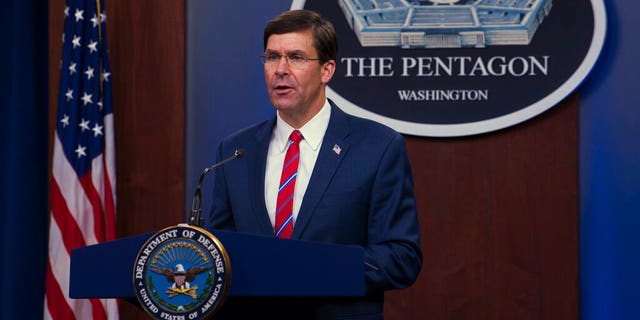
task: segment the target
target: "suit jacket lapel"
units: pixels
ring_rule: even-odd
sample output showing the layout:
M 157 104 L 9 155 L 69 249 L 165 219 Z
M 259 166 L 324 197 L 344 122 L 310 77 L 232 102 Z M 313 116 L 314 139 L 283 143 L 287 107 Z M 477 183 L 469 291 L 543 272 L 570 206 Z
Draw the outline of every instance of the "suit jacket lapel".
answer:
M 262 234 L 267 235 L 273 235 L 273 228 L 269 219 L 268 212 L 266 208 L 264 196 L 264 182 L 266 166 L 266 162 L 271 135 L 275 122 L 275 117 L 272 121 L 268 121 L 256 132 L 254 150 L 246 150 L 248 159 L 249 177 L 250 182 L 254 176 L 258 182 L 249 186 L 250 194 L 250 201 L 252 202 L 253 212 Z
M 346 138 L 349 133 L 346 116 L 343 111 L 336 107 L 334 103 L 330 101 L 332 107 L 331 116 L 314 169 L 302 202 L 293 231 L 292 238 L 297 240 L 301 238 L 322 196 L 337 170 L 342 160 L 347 154 L 350 144 Z M 334 151 L 334 146 L 338 146 L 341 150 L 338 152 Z

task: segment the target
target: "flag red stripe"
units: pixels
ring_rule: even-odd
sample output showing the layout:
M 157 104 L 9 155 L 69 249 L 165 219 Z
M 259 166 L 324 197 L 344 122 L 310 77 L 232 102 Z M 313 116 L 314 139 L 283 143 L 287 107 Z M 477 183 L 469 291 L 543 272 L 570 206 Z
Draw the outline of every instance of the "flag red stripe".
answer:
M 90 299 L 90 301 L 92 305 L 92 320 L 100 320 L 107 319 L 106 309 L 105 311 L 104 307 L 99 299 Z
M 47 305 L 44 307 L 48 308 L 50 314 L 53 320 L 58 320 L 56 319 L 65 320 L 71 320 L 75 319 L 75 316 L 67 303 L 63 293 L 58 283 L 54 277 L 51 267 L 51 263 L 50 261 L 47 262 L 46 283 L 46 293 Z
M 98 242 L 103 242 L 106 240 L 105 223 L 105 217 L 100 197 L 93 183 L 91 171 L 83 177 L 79 179 L 80 184 L 81 184 L 90 203 L 93 209 L 92 211 L 94 219 L 93 218 L 94 228 L 94 233 L 95 237 Z
M 51 204 L 51 210 L 52 218 L 55 219 L 60 229 L 64 233 L 62 238 L 68 255 L 70 255 L 72 249 L 85 246 L 86 244 L 81 230 L 76 221 L 73 217 L 66 204 L 66 202 L 60 190 L 55 177 L 53 177 L 50 184 Z

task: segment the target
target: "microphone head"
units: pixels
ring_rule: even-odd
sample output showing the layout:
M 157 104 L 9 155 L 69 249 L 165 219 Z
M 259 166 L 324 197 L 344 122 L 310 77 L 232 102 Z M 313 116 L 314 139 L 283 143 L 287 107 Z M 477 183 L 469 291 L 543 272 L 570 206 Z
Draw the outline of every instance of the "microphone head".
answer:
M 236 158 L 240 158 L 244 156 L 245 152 L 243 149 L 236 149 L 234 153 L 234 155 Z

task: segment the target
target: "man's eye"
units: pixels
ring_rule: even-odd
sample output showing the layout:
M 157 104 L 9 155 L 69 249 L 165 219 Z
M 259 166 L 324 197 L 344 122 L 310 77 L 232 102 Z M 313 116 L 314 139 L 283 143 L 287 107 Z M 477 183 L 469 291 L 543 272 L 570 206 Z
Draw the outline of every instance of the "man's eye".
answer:
M 300 55 L 293 55 L 289 56 L 289 59 L 294 62 L 302 62 L 306 60 L 304 56 Z
M 270 54 L 266 55 L 266 60 L 272 62 L 279 61 L 281 58 L 282 57 L 278 54 Z

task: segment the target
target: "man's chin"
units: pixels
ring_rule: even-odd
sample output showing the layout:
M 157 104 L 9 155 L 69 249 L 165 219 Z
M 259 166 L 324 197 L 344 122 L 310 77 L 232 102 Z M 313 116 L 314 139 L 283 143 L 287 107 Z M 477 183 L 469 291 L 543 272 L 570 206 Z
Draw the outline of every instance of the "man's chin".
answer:
M 271 99 L 272 103 L 274 107 L 278 110 L 286 111 L 287 110 L 295 109 L 296 104 L 295 103 L 295 102 L 289 99 Z

